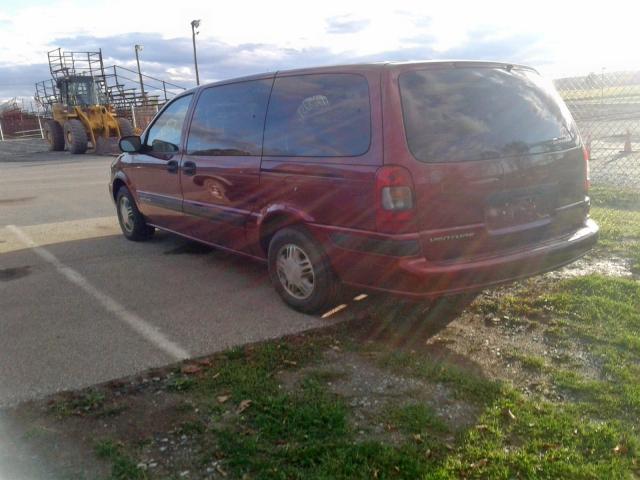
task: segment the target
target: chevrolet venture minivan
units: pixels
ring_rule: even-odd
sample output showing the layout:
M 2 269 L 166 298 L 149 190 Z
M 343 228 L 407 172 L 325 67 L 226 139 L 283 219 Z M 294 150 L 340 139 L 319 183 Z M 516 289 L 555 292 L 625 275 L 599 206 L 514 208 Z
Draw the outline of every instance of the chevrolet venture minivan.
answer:
M 571 115 L 555 90 L 531 68 L 512 64 L 460 61 L 333 66 L 263 74 L 205 85 L 178 95 L 163 107 L 140 137 L 123 137 L 119 143 L 123 153 L 113 162 L 110 187 L 123 233 L 129 240 L 146 240 L 157 228 L 266 262 L 275 289 L 290 306 L 303 312 L 316 312 L 333 304 L 342 284 L 420 299 L 476 290 L 557 268 L 582 256 L 597 242 L 598 227 L 589 217 L 588 156 Z

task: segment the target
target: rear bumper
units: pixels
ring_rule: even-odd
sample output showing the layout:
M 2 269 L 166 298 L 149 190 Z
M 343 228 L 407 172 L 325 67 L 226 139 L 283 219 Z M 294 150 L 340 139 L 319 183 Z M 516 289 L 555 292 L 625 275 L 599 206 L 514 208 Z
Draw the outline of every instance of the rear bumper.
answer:
M 332 248 L 330 256 L 333 266 L 344 283 L 354 286 L 414 298 L 429 298 L 483 289 L 487 287 L 516 280 L 552 270 L 572 262 L 584 255 L 597 243 L 599 232 L 597 224 L 589 218 L 582 227 L 568 235 L 505 254 L 465 261 L 445 262 L 432 262 L 421 256 L 395 257 L 343 250 L 339 248 Z

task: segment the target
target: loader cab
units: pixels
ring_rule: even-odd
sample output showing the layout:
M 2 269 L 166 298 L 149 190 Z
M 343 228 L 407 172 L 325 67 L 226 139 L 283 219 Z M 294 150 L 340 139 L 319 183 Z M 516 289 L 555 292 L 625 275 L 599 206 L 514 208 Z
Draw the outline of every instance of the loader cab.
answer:
M 104 96 L 97 86 L 93 77 L 87 76 L 71 76 L 62 78 L 57 81 L 57 86 L 59 90 L 63 104 L 74 107 L 82 107 L 105 104 Z

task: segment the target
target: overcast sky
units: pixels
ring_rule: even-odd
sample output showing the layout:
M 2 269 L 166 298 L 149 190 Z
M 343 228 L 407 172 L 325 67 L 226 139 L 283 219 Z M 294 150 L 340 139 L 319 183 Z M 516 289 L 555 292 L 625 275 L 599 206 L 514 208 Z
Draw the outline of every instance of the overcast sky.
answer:
M 568 1 L 513 1 L 480 0 L 468 2 L 451 1 L 363 1 L 337 0 L 278 2 L 227 0 L 132 1 L 114 0 L 95 2 L 84 0 L 0 0 L 0 100 L 16 96 L 33 96 L 33 82 L 49 77 L 45 52 L 58 47 L 70 50 L 89 50 L 102 48 L 106 63 L 135 67 L 134 44 L 144 44 L 141 59 L 143 72 L 189 87 L 195 83 L 193 71 L 190 20 L 202 19 L 200 33 L 197 38 L 201 79 L 209 81 L 254 73 L 299 67 L 365 61 L 435 59 L 442 58 L 499 60 L 530 64 L 552 78 L 600 71 L 603 66 L 609 71 L 640 69 L 639 27 L 640 13 L 632 1 L 610 0 L 606 2 Z

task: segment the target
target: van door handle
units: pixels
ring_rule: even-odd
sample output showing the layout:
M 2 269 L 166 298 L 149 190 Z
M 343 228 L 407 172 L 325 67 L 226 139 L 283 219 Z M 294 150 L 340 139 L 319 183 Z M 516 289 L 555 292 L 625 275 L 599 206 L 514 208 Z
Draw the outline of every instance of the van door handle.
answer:
M 183 164 L 182 168 L 183 170 L 183 174 L 191 176 L 195 175 L 196 171 L 196 166 L 195 162 L 191 161 L 185 161 Z
M 166 167 L 168 172 L 171 173 L 177 173 L 178 171 L 178 162 L 175 160 L 171 160 L 167 162 Z

